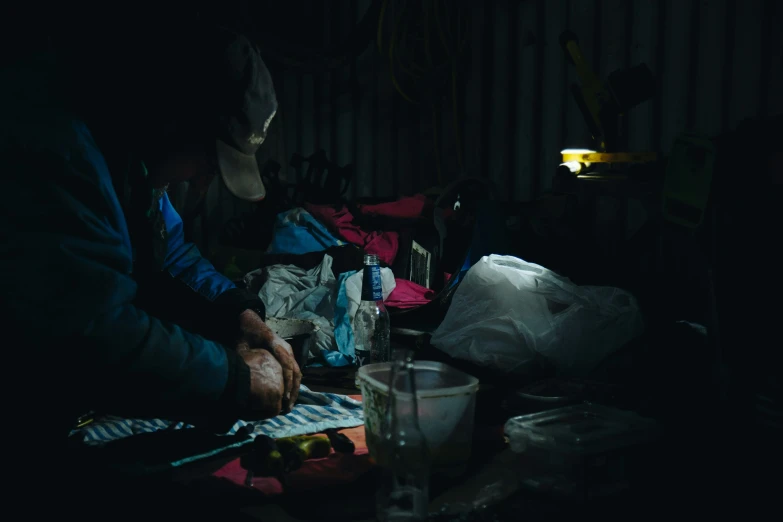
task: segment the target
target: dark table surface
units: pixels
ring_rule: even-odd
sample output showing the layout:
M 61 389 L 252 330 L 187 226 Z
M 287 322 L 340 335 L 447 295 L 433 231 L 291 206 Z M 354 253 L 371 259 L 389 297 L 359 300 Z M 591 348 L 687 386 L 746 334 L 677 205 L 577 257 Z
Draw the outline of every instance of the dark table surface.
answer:
M 513 413 L 503 406 L 511 388 L 503 380 L 478 377 L 482 383 L 477 399 L 476 431 L 470 469 L 460 479 L 433 478 L 431 496 L 434 509 L 490 495 L 487 508 L 461 520 L 572 520 L 576 517 L 596 516 L 605 519 L 649 519 L 682 514 L 707 516 L 741 508 L 745 520 L 756 520 L 752 514 L 771 503 L 773 507 L 781 483 L 775 455 L 767 450 L 775 444 L 748 444 L 735 436 L 743 430 L 731 421 L 730 413 L 681 393 L 670 395 L 652 394 L 663 402 L 650 407 L 650 402 L 631 394 L 622 398 L 629 402 L 639 401 L 650 413 L 659 414 L 664 429 L 662 438 L 647 450 L 646 467 L 636 471 L 631 489 L 620 496 L 586 503 L 545 496 L 517 487 L 513 470 L 518 464 L 503 441 L 502 426 Z M 57 508 L 57 513 L 86 513 L 86 519 L 113 510 L 124 517 L 151 520 L 191 517 L 198 519 L 243 520 L 372 520 L 374 511 L 375 470 L 357 479 L 354 484 L 324 487 L 305 496 L 284 495 L 271 499 L 251 490 L 209 475 L 236 455 L 227 455 L 196 467 L 174 479 L 169 475 L 134 477 L 115 472 L 98 458 L 88 464 L 83 462 L 73 473 L 62 474 L 48 486 L 66 501 L 36 505 L 39 510 Z M 357 395 L 351 369 L 316 368 L 306 370 L 304 383 L 315 390 Z M 470 371 L 476 371 L 441 354 L 433 357 Z

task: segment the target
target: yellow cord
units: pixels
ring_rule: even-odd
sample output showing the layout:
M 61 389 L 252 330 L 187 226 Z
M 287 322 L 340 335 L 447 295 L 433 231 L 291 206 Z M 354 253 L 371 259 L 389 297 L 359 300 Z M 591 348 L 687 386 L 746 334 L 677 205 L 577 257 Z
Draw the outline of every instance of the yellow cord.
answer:
M 438 184 L 443 187 L 443 177 L 439 147 L 439 143 L 437 127 L 437 118 L 438 112 L 433 103 L 432 115 L 433 137 L 433 149 L 435 161 Z M 424 36 L 425 54 L 427 58 L 428 65 L 433 69 L 433 63 L 432 52 L 430 44 L 430 35 L 429 28 L 430 24 L 429 11 L 425 3 L 424 10 Z M 437 0 L 435 0 L 434 5 L 437 5 Z M 437 15 L 436 22 L 437 24 Z
M 440 17 L 438 14 L 438 0 L 434 0 L 434 14 L 436 23 L 436 27 L 442 44 L 446 52 L 447 57 L 451 59 L 451 54 L 440 22 Z
M 411 103 L 415 103 L 402 89 L 398 81 L 394 69 L 394 51 L 396 39 L 394 28 L 393 27 L 392 33 L 392 37 L 390 41 L 389 48 L 389 62 L 390 72 L 391 78 L 393 85 L 399 94 L 407 101 Z
M 397 58 L 396 62 L 402 71 L 410 76 L 415 79 L 419 79 L 422 77 L 420 75 L 410 70 Z M 421 72 L 426 72 L 427 69 L 418 65 L 415 61 L 411 61 L 410 66 L 415 69 L 417 69 Z M 404 42 L 406 40 L 407 32 L 407 25 L 403 23 L 402 31 L 401 29 L 402 36 L 400 40 Z
M 452 57 L 440 24 L 437 8 L 437 0 L 436 1 L 436 20 L 441 41 L 452 64 L 451 71 L 453 125 L 454 129 L 457 160 L 461 174 L 465 172 L 462 155 L 461 137 L 459 127 L 458 97 L 457 94 L 457 66 L 456 57 Z M 459 41 L 461 29 L 461 17 L 459 9 L 457 12 L 457 38 Z M 457 49 L 457 55 L 459 55 L 461 49 Z
M 457 88 L 457 58 L 461 53 L 468 41 L 468 35 L 462 32 L 462 13 L 458 8 L 456 18 L 457 24 L 456 33 L 451 32 L 450 25 L 444 30 L 441 20 L 439 0 L 422 1 L 424 37 L 423 41 L 427 67 L 420 66 L 413 58 L 404 63 L 400 58 L 396 48 L 408 41 L 408 23 L 404 20 L 406 9 L 402 8 L 398 17 L 392 12 L 392 25 L 389 34 L 387 55 L 391 80 L 395 90 L 409 103 L 418 104 L 401 85 L 397 76 L 397 69 L 414 80 L 421 80 L 421 74 L 434 70 L 430 30 L 430 16 L 434 16 L 439 39 L 444 49 L 447 59 L 442 65 L 451 64 L 451 91 L 454 133 L 458 165 L 461 173 L 465 173 L 459 118 Z M 438 181 L 442 186 L 443 178 L 440 159 L 437 119 L 438 111 L 434 106 L 432 112 L 434 151 Z M 380 12 L 377 36 L 377 44 L 379 51 L 383 54 L 383 25 L 386 19 L 386 13 L 390 0 L 383 0 Z M 454 33 L 457 47 L 453 53 L 449 41 Z M 447 24 L 453 20 L 446 12 Z M 448 11 L 448 1 L 444 0 L 444 5 Z M 450 38 L 445 37 L 447 32 Z
M 433 63 L 430 45 L 429 24 L 429 14 L 425 2 L 424 5 L 424 37 L 425 57 L 426 55 L 428 66 L 432 67 Z
M 417 103 L 405 93 L 402 89 L 397 80 L 396 76 L 394 72 L 394 67 L 392 62 L 390 65 L 391 76 L 392 82 L 395 88 L 402 97 L 407 101 L 413 104 Z
M 388 0 L 383 0 L 379 16 L 379 21 L 377 35 L 377 46 L 379 51 L 382 51 L 382 41 L 383 25 L 385 14 L 386 8 L 388 4 Z

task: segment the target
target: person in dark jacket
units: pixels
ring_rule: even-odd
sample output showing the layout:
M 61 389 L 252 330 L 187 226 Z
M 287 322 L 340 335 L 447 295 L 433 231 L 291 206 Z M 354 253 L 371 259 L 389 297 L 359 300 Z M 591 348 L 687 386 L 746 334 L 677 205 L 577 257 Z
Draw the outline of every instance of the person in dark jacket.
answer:
M 77 45 L 11 64 L 3 70 L 0 106 L 0 173 L 4 187 L 0 194 L 0 264 L 1 310 L 7 339 L 23 339 L 24 349 L 9 354 L 8 367 L 34 367 L 33 379 L 9 377 L 33 407 L 24 409 L 46 418 L 46 435 L 64 440 L 78 415 L 91 411 L 136 417 L 172 419 L 224 433 L 238 420 L 268 418 L 290 410 L 297 398 L 301 374 L 289 345 L 266 326 L 262 301 L 225 278 L 184 238 L 183 223 L 169 201 L 165 188 L 169 182 L 219 175 L 230 191 L 240 199 L 256 202 L 266 196 L 255 157 L 278 107 L 271 78 L 256 48 L 246 38 L 227 30 L 217 29 L 153 37 L 142 32 L 137 40 L 91 40 L 89 54 Z

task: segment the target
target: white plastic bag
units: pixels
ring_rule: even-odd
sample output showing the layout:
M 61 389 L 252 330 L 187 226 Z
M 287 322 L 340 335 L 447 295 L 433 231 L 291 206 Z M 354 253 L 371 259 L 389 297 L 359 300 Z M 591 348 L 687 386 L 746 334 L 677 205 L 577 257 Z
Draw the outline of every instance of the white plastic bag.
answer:
M 325 254 L 321 264 L 309 270 L 290 265 L 274 265 L 263 269 L 263 276 L 259 276 L 252 272 L 245 277 L 245 281 L 251 284 L 254 277 L 264 277 L 265 282 L 258 294 L 264 303 L 268 317 L 303 319 L 311 320 L 321 328 L 313 334 L 313 345 L 316 350 L 312 351 L 312 355 L 317 355 L 323 350 L 336 350 L 334 338 L 334 303 L 337 291 L 337 281 L 332 270 L 332 258 Z
M 581 287 L 545 268 L 514 257 L 493 255 L 484 257 L 469 270 L 456 292 L 446 317 L 432 337 L 432 344 L 452 356 L 506 372 L 524 373 L 533 370 L 536 359 L 543 358 L 553 365 L 561 375 L 577 377 L 584 376 L 615 350 L 642 333 L 643 324 L 636 300 L 632 295 L 620 289 L 607 287 Z

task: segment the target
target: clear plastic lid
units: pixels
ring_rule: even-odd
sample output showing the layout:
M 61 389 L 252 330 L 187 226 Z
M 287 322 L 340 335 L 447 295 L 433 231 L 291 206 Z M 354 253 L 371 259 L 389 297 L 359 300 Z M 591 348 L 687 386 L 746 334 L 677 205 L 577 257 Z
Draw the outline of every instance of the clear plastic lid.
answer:
M 442 363 L 431 361 L 415 361 L 413 364 L 415 373 L 416 395 L 418 399 L 433 398 L 441 398 L 477 392 L 479 384 L 478 379 Z M 375 363 L 360 367 L 358 371 L 359 379 L 367 382 L 374 388 L 379 390 L 384 394 L 388 393 L 388 384 L 392 363 Z M 400 395 L 405 396 L 404 391 Z
M 512 418 L 505 424 L 505 432 L 513 452 L 523 453 L 531 447 L 562 453 L 570 453 L 583 455 L 604 452 L 633 445 L 649 442 L 658 436 L 659 430 L 656 422 L 632 412 L 595 404 L 586 403 Z

